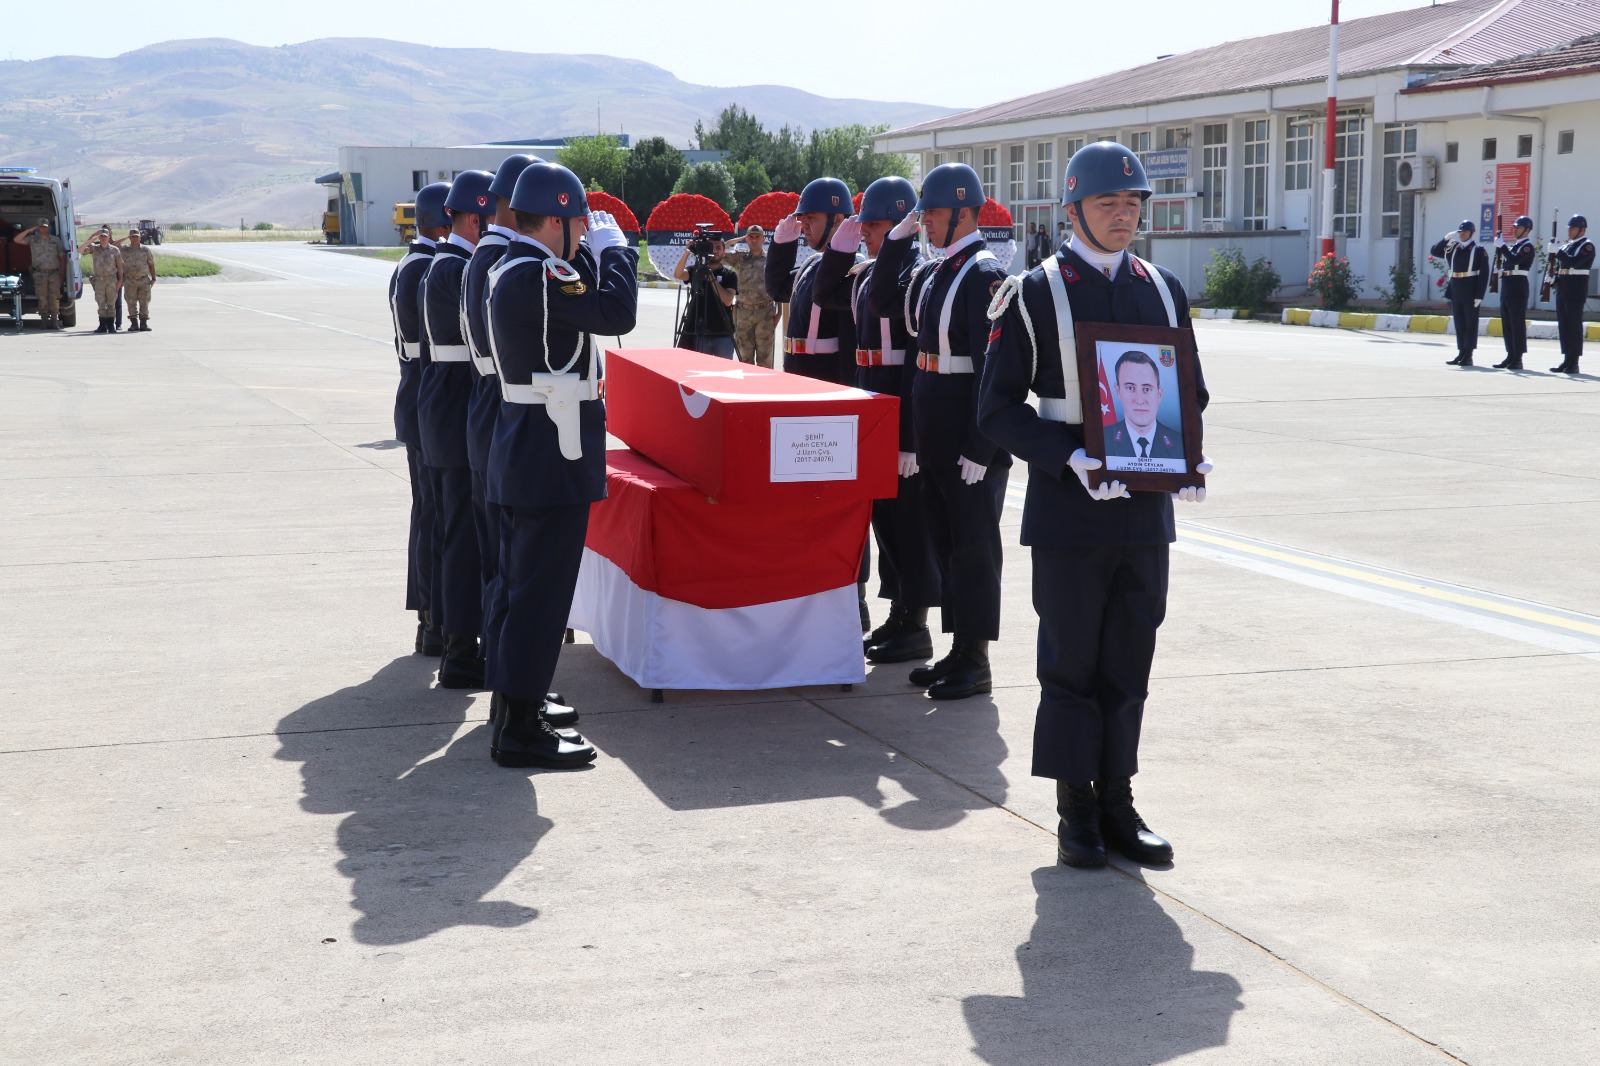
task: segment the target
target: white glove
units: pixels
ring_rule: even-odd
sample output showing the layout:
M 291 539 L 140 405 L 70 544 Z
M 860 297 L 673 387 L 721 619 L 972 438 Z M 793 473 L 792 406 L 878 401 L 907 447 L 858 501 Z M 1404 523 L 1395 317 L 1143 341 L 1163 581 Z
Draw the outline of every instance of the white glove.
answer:
M 988 467 L 974 463 L 963 456 L 958 458 L 958 463 L 963 481 L 968 485 L 974 485 L 985 477 Z
M 862 228 L 856 216 L 852 216 L 839 224 L 830 241 L 830 248 L 835 251 L 853 254 L 857 251 L 861 243 L 862 235 Z
M 794 242 L 800 238 L 803 228 L 796 215 L 790 215 L 782 219 L 775 228 L 772 241 L 776 244 L 785 244 Z
M 603 251 L 609 248 L 626 246 L 627 242 L 623 232 L 610 213 L 600 211 L 593 211 L 588 214 L 589 227 L 586 240 L 597 259 Z
M 920 223 L 919 212 L 913 211 L 909 213 L 889 231 L 888 238 L 898 240 L 914 236 L 918 231 Z
M 1076 474 L 1078 479 L 1092 499 L 1103 501 L 1118 498 L 1131 498 L 1125 484 L 1114 480 L 1097 488 L 1091 487 L 1088 478 L 1088 473 L 1099 469 L 1103 466 L 1102 461 L 1088 457 L 1084 449 L 1078 448 L 1069 459 L 1069 466 Z
M 898 452 L 898 468 L 899 476 L 903 478 L 915 476 L 920 470 L 914 452 L 903 452 Z
M 1171 494 L 1174 501 L 1192 503 L 1203 503 L 1206 498 L 1206 487 L 1194 486 L 1182 488 Z M 1196 472 L 1202 475 L 1209 474 L 1214 467 L 1208 457 L 1203 454 L 1200 462 L 1196 466 Z
M 1476 308 L 1480 306 L 1482 302 L 1481 299 L 1474 299 L 1474 307 Z
M 1494 246 L 1498 248 L 1504 247 L 1506 243 L 1502 235 L 1496 233 L 1493 239 Z

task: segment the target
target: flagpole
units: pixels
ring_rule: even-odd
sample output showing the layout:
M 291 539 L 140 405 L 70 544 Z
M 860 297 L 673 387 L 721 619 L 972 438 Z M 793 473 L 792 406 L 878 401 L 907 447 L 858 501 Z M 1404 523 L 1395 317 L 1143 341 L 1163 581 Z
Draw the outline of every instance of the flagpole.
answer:
M 1335 251 L 1334 233 L 1335 195 L 1335 166 L 1338 77 L 1339 0 L 1332 0 L 1332 9 L 1329 40 L 1329 72 L 1327 86 L 1327 107 L 1325 141 L 1325 163 L 1323 179 L 1323 202 L 1321 236 L 1321 256 L 1333 255 Z

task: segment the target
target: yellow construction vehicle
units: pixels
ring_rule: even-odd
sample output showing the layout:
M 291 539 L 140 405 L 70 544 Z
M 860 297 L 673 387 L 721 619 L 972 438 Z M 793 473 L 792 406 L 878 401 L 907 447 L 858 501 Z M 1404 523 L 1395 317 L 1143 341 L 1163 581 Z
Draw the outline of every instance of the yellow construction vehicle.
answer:
M 395 203 L 393 220 L 399 235 L 399 243 L 403 245 L 412 243 L 415 239 L 417 234 L 415 218 L 415 202 Z
M 339 214 L 337 210 L 325 211 L 322 217 L 322 227 L 325 244 L 332 245 L 340 243 L 340 229 Z

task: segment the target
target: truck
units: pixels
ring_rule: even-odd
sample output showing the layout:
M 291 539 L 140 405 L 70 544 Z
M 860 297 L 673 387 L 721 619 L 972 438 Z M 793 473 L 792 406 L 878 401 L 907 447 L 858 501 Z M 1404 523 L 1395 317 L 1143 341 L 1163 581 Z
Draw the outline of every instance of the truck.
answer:
M 412 243 L 417 235 L 415 219 L 415 202 L 395 203 L 393 220 L 399 236 L 399 244 L 404 245 Z
M 163 231 L 156 221 L 152 219 L 140 219 L 138 225 L 141 232 L 141 239 L 143 243 L 154 246 L 162 244 Z
M 31 275 L 31 252 L 26 244 L 16 244 L 13 239 L 17 234 L 36 225 L 40 218 L 50 218 L 52 235 L 63 239 L 71 250 L 64 253 L 63 286 L 60 303 L 60 322 L 64 328 L 76 325 L 76 301 L 83 293 L 83 274 L 80 259 L 76 252 L 75 214 L 70 179 L 57 179 L 41 176 L 36 167 L 0 166 L 0 276 L 20 276 L 22 280 L 22 314 L 38 313 L 39 301 Z

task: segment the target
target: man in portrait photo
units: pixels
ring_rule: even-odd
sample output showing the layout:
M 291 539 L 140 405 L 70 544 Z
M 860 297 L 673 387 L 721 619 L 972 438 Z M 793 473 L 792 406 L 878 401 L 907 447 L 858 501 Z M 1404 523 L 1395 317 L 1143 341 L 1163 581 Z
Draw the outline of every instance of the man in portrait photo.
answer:
M 1123 352 L 1116 361 L 1113 374 L 1115 394 L 1122 419 L 1104 427 L 1108 469 L 1183 473 L 1187 471 L 1181 431 L 1159 421 L 1157 417 L 1164 394 L 1156 361 L 1143 350 L 1131 349 Z M 1164 462 L 1117 462 L 1117 456 L 1137 460 L 1168 460 Z

